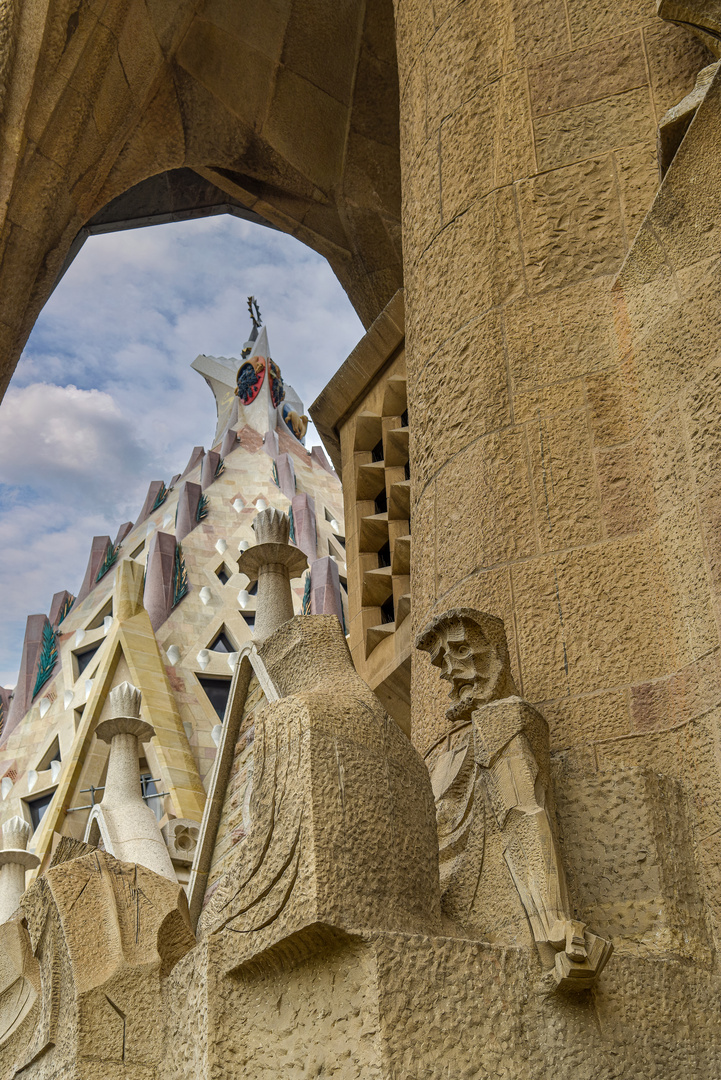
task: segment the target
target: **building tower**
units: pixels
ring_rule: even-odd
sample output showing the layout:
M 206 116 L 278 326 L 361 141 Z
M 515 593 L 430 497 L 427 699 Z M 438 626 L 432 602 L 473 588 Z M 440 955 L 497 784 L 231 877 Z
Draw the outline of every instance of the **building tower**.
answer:
M 126 681 L 141 691 L 144 730 L 154 729 L 154 736 L 139 745 L 142 795 L 159 820 L 179 881 L 188 879 L 228 694 L 239 654 L 252 644 L 258 609 L 258 583 L 239 566 L 240 556 L 258 543 L 252 524 L 258 513 L 270 508 L 287 517 L 296 557 L 290 560 L 292 612 L 335 613 L 345 628 L 347 611 L 341 482 L 319 448 L 306 451 L 304 407 L 272 358 L 257 302 L 249 298 L 253 329 L 238 358 L 198 356 L 191 366 L 203 376 L 215 396 L 219 421 L 209 450 L 195 446 L 185 467 L 169 480 L 152 480 L 136 521 L 121 525 L 116 536 L 93 537 L 86 574 L 76 596 L 64 590 L 56 594 L 49 613 L 29 616 L 17 688 L 6 706 L 0 744 L 0 818 L 22 817 L 33 830 L 27 847 L 39 857 L 42 874 L 63 835 L 105 846 L 110 841 L 98 825 L 108 764 L 109 745 L 94 736 L 97 726 L 111 718 L 110 691 Z

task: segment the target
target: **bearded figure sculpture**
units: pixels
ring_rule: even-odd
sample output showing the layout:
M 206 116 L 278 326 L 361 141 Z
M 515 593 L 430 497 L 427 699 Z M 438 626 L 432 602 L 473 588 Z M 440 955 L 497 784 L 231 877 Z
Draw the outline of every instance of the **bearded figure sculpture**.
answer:
M 503 621 L 494 616 L 467 608 L 456 608 L 436 617 L 416 639 L 416 646 L 427 653 L 450 685 L 449 730 L 427 754 L 437 812 L 443 913 L 456 924 L 493 942 L 521 945 L 535 940 L 542 962 L 552 968 L 556 987 L 582 989 L 592 986 L 612 952 L 612 945 L 573 918 L 557 837 L 550 766 L 548 726 L 540 713 L 518 695 L 512 676 Z

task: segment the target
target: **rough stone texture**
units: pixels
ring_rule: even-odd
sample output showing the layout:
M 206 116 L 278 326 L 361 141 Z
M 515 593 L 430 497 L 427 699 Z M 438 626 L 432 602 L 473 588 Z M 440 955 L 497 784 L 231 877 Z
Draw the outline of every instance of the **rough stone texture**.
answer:
M 57 1076 L 150 1078 L 162 1060 L 162 1042 L 157 1036 L 164 1019 L 161 986 L 176 963 L 195 943 L 187 918 L 187 902 L 181 887 L 139 866 L 120 863 L 107 853 L 95 852 L 51 868 L 22 898 L 22 921 L 6 923 L 0 928 L 3 937 L 2 1002 L 13 996 L 21 1009 L 2 1008 L 3 1027 L 0 1037 L 0 1072 L 7 1077 L 22 1072 L 49 1080 Z M 95 932 L 88 935 L 89 919 Z
M 108 204 L 149 177 L 184 167 L 327 256 L 369 326 L 404 282 L 407 335 L 401 354 L 372 343 L 379 360 L 338 416 L 327 449 L 353 489 L 347 528 L 352 650 L 386 694 L 410 657 L 410 629 L 449 607 L 475 605 L 505 619 L 511 667 L 520 692 L 547 716 L 572 902 L 603 922 L 617 950 L 590 1002 L 546 995 L 534 953 L 422 930 L 415 936 L 365 925 L 360 933 L 311 926 L 288 937 L 273 923 L 238 942 L 208 941 L 181 962 L 165 987 L 168 1022 L 162 1060 L 122 1062 L 116 1014 L 100 999 L 102 1059 L 71 1065 L 54 1050 L 33 1060 L 26 1076 L 106 1075 L 165 1071 L 167 1077 L 331 1073 L 414 1077 L 718 1078 L 719 1071 L 717 944 L 721 890 L 718 806 L 719 642 L 721 572 L 719 454 L 719 76 L 713 79 L 658 187 L 655 124 L 690 93 L 720 25 L 712 4 L 664 3 L 661 13 L 688 26 L 663 25 L 651 0 L 402 0 L 361 3 L 139 3 L 53 3 L 2 7 L 0 66 L 5 92 L 0 138 L 0 347 L 5 381 L 80 229 Z M 95 685 L 81 704 L 70 641 L 79 628 L 94 645 L 112 585 L 100 583 L 70 612 L 62 654 L 80 741 L 88 740 L 112 683 L 147 651 L 157 709 L 171 675 L 204 776 L 214 753 L 192 658 L 159 672 L 156 642 L 138 613 L 113 632 L 87 676 Z M 207 647 L 223 627 L 246 642 L 250 634 L 216 582 L 215 530 L 187 535 L 187 559 L 211 593 L 206 609 L 194 591 L 162 625 L 161 646 Z M 45 720 L 34 706 L 5 740 L 9 817 L 30 795 L 25 778 L 62 726 L 59 672 L 48 688 Z M 387 542 L 401 568 L 413 533 L 413 573 L 379 565 L 387 536 L 373 519 L 373 447 L 401 441 L 384 400 L 401 368 L 410 408 L 409 459 L 383 471 L 388 501 Z M 437 675 L 423 658 L 415 660 L 405 723 L 422 753 L 445 731 Z M 273 433 L 241 432 L 240 443 L 254 458 L 252 498 L 270 498 L 270 457 L 290 452 L 298 480 L 331 476 Z M 16 924 L 7 924 L 7 985 L 30 985 L 12 1039 L 40 1029 L 39 982 Z M 309 756 L 329 702 L 267 705 L 263 723 L 281 738 L 306 724 Z M 234 518 L 239 486 L 224 475 L 207 490 L 229 540 L 249 540 L 250 507 Z M 102 779 L 103 761 L 74 745 L 73 778 L 54 803 Z M 381 426 L 371 443 L 355 443 L 364 400 Z M 53 804 L 39 837 L 45 856 L 61 813 Z M 168 722 L 166 752 L 185 753 L 180 728 Z M 401 629 L 379 618 L 391 595 Z M 354 457 L 370 497 L 357 500 Z M 0 1045 L 2 1069 L 11 1076 L 16 1059 Z M 336 731 L 332 748 L 342 762 L 348 741 Z M 294 833 L 280 806 L 278 840 Z M 227 658 L 212 656 L 208 672 L 227 671 Z M 156 528 L 175 502 L 150 516 Z M 198 481 L 200 453 L 186 475 Z M 410 482 L 391 472 L 408 463 Z M 70 1012 L 62 1036 L 75 1038 Z M 360 893 L 351 874 L 346 899 Z
M 226 971 L 318 923 L 349 930 L 375 926 L 384 929 L 418 929 L 436 926 L 439 916 L 436 838 L 429 778 L 420 758 L 354 670 L 342 631 L 334 615 L 293 618 L 266 640 L 259 654 L 282 699 L 268 705 L 254 718 L 253 775 L 248 834 L 204 910 L 198 927 L 200 935 L 225 939 L 227 954 Z M 388 844 L 393 836 L 403 837 L 401 845 Z M 373 881 L 371 890 L 360 883 Z

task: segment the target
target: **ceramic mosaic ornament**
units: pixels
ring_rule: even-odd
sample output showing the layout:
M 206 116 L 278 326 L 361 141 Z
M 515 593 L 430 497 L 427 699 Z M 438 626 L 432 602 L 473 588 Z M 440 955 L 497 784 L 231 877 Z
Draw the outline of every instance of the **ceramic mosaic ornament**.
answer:
M 265 359 L 261 357 L 257 357 L 250 361 L 246 361 L 238 370 L 235 394 L 240 397 L 245 405 L 251 404 L 257 396 L 262 386 L 266 368 Z
M 285 396 L 285 389 L 279 366 L 272 360 L 269 360 L 270 374 L 271 401 L 275 409 L 279 407 Z

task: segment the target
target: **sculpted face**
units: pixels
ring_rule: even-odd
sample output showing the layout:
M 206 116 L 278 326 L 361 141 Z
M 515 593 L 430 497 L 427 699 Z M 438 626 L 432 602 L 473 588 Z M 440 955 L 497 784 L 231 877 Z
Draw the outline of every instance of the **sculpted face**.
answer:
M 448 627 L 440 642 L 441 677 L 451 684 L 451 701 L 455 704 L 468 703 L 474 705 L 484 704 L 494 699 L 504 667 L 495 647 L 479 626 L 455 619 Z
M 515 695 L 517 691 L 511 673 L 507 643 L 502 621 L 492 615 L 468 608 L 457 608 L 435 618 L 417 638 L 416 647 L 429 653 L 432 664 L 440 669 L 442 678 L 450 684 L 451 707 L 447 710 L 447 717 L 453 722 L 465 718 L 470 711 L 492 701 Z

